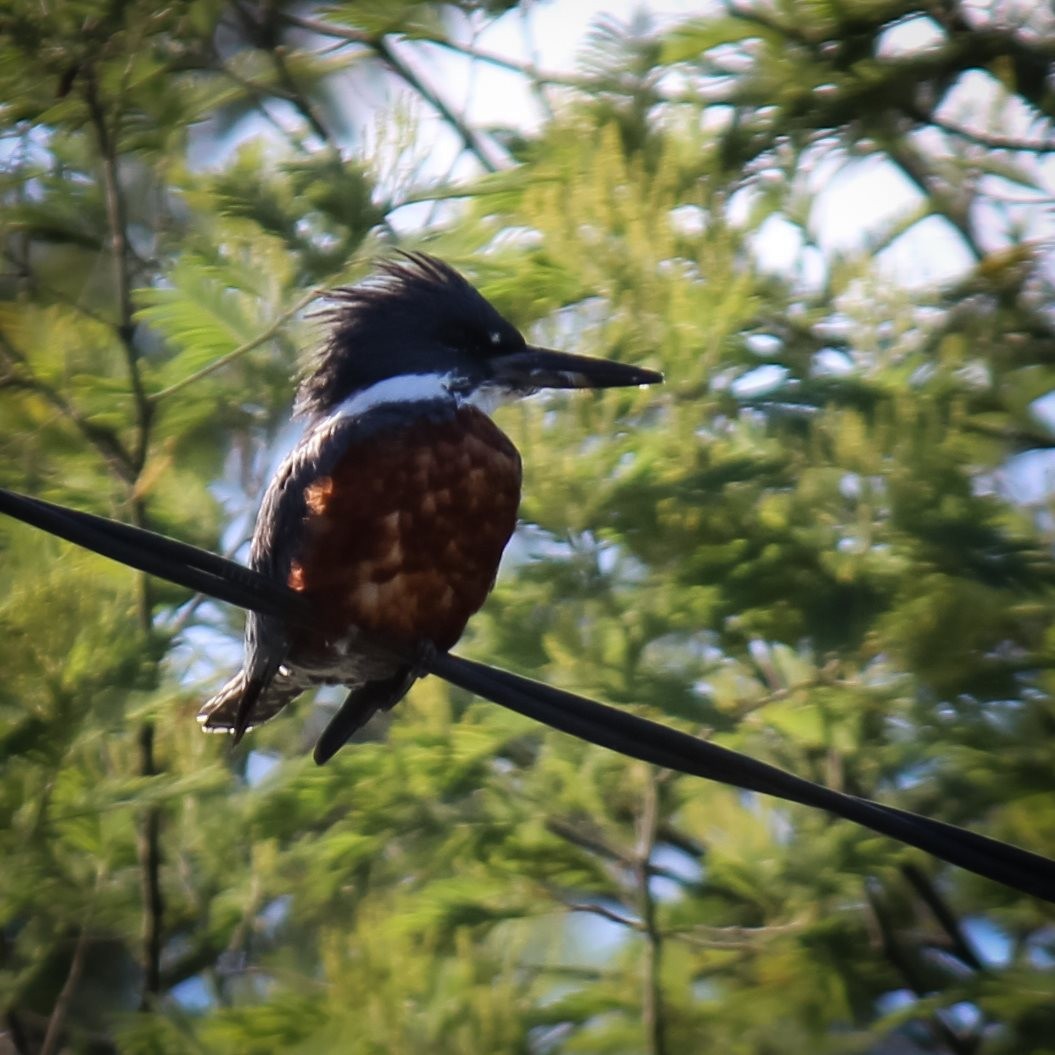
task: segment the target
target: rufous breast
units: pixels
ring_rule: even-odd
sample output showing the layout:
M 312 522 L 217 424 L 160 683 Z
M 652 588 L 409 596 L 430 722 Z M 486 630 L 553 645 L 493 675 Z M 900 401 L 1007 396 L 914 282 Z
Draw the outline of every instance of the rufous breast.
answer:
M 330 473 L 319 477 L 306 487 L 304 532 L 288 574 L 288 586 L 307 595 L 323 630 L 322 637 L 294 643 L 295 652 L 311 653 L 330 648 L 359 629 L 405 645 L 427 641 L 446 651 L 458 640 L 469 617 L 481 607 L 494 582 L 501 556 L 515 526 L 521 486 L 521 462 L 515 447 L 484 413 L 465 405 L 445 416 L 414 419 L 349 448 Z

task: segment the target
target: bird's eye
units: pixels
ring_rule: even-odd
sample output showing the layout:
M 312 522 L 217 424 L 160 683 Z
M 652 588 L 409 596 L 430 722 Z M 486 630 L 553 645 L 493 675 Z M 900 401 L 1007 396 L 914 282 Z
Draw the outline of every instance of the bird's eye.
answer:
M 511 327 L 507 329 L 501 328 L 487 329 L 478 335 L 478 341 L 482 339 L 482 353 L 488 357 L 513 353 L 523 348 L 525 343 L 521 335 Z

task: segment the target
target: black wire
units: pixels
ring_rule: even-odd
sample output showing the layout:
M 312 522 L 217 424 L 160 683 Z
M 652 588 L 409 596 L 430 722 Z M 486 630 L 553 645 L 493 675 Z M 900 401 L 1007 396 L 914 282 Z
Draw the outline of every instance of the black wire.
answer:
M 303 598 L 286 587 L 239 564 L 211 552 L 141 528 L 23 495 L 0 488 L 0 512 L 133 568 L 243 608 L 289 620 L 291 613 L 303 608 Z
M 956 826 L 819 785 L 732 750 L 576 694 L 457 656 L 438 654 L 424 665 L 447 681 L 508 708 L 590 742 L 663 767 L 818 808 L 918 848 L 958 866 L 1050 902 L 1055 902 L 1055 861 L 1023 849 Z
M 739 753 L 582 696 L 447 653 L 414 654 L 379 642 L 377 646 L 455 685 L 547 725 L 611 750 L 667 768 L 824 810 L 925 851 L 952 864 L 1055 904 L 1055 861 L 959 827 L 824 787 Z M 134 568 L 244 608 L 298 622 L 311 621 L 303 597 L 285 586 L 225 558 L 150 531 L 0 489 L 0 511 Z

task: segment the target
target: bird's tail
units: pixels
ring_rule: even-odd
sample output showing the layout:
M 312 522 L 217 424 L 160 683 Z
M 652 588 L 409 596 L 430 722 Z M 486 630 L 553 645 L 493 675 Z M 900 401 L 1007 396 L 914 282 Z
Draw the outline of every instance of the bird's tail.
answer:
M 366 682 L 351 691 L 341 706 L 331 719 L 322 733 L 315 747 L 313 756 L 316 763 L 322 766 L 360 728 L 368 722 L 377 711 L 390 709 L 403 698 L 420 674 L 416 669 L 404 667 L 397 670 L 390 677 Z
M 206 732 L 241 733 L 268 721 L 276 715 L 303 690 L 302 686 L 285 683 L 279 678 L 274 678 L 262 690 L 259 681 L 251 680 L 243 669 L 236 675 L 215 695 L 202 706 L 196 718 Z M 249 723 L 240 728 L 238 724 L 247 718 Z M 246 701 L 249 694 L 255 695 L 257 699 Z

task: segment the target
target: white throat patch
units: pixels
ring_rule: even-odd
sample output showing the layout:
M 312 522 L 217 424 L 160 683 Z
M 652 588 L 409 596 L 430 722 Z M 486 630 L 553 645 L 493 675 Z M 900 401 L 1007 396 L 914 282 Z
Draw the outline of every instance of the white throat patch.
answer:
M 382 380 L 344 400 L 331 414 L 331 418 L 355 418 L 378 406 L 393 403 L 409 403 L 455 399 L 446 384 L 451 380 L 450 374 L 432 374 L 402 375 Z
M 460 405 L 471 405 L 488 414 L 505 399 L 512 395 L 497 387 L 484 385 L 469 393 L 463 394 L 452 392 L 449 386 L 454 376 L 450 374 L 433 373 L 396 376 L 382 380 L 344 400 L 329 416 L 330 421 L 342 418 L 355 418 L 378 406 L 394 403 L 411 403 L 433 401 L 450 401 Z

